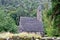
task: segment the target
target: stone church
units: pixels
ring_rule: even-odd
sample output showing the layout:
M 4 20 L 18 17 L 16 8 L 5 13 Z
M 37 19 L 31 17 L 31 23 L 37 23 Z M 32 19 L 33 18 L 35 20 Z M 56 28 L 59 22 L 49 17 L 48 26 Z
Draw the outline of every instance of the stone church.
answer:
M 42 10 L 44 9 L 43 5 L 39 5 L 37 9 L 37 17 L 20 17 L 20 21 L 19 25 L 20 23 L 19 28 L 19 32 L 24 32 L 31 33 L 35 33 L 43 36 L 44 35 L 44 31 L 42 18 Z
M 20 17 L 20 21 L 19 32 L 24 32 L 35 33 L 41 35 L 45 34 L 44 33 L 43 25 L 42 18 L 41 10 L 38 9 L 40 9 L 40 5 L 37 10 L 37 17 Z

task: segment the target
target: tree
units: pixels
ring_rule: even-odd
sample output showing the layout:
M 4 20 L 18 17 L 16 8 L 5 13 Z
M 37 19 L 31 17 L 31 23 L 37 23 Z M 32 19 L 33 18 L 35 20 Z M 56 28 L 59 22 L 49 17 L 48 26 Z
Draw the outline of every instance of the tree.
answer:
M 60 36 L 60 0 L 52 0 L 52 4 L 53 10 L 52 15 L 52 19 L 54 19 L 54 24 L 55 32 L 54 36 Z
M 0 9 L 0 32 L 10 32 L 14 33 L 17 32 L 17 27 L 14 21 L 8 14 L 3 11 L 5 10 Z
M 45 31 L 46 35 L 51 36 L 57 36 L 55 37 L 60 36 L 60 1 L 58 0 L 52 0 L 52 8 L 48 10 L 44 10 L 43 13 L 43 18 Z
M 19 20 L 20 16 L 24 16 L 28 17 L 26 16 L 31 17 L 36 17 L 36 10 L 38 6 L 40 3 L 40 1 L 38 0 L 4 0 L 6 1 L 2 0 L 2 2 L 6 4 L 3 4 L 4 7 L 4 11 L 5 10 L 7 14 L 11 14 L 9 15 L 14 19 L 17 26 L 18 26 L 19 22 Z

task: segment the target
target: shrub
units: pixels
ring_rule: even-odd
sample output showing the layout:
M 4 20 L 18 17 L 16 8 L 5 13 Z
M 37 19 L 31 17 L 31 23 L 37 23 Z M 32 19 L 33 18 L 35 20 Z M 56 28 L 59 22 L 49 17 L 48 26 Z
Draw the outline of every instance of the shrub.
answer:
M 4 12 L 5 11 L 0 9 L 0 32 L 14 32 L 12 33 L 17 32 L 17 27 L 14 21 L 9 15 Z

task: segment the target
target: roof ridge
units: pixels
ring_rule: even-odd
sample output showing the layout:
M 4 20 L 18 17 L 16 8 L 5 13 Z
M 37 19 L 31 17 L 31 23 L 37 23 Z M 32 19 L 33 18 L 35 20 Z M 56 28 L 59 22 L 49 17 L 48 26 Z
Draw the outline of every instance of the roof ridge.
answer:
M 22 18 L 38 18 L 36 17 L 19 17 Z

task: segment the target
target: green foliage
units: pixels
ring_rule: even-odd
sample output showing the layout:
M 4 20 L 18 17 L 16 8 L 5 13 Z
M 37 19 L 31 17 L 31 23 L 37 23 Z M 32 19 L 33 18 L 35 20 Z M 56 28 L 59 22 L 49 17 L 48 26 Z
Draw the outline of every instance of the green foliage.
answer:
M 54 28 L 55 28 L 55 33 L 54 36 L 60 36 L 60 1 L 59 0 L 56 0 L 52 2 L 53 5 L 53 12 L 52 13 L 53 13 L 52 15 L 55 16 L 53 17 L 54 18 Z M 53 15 L 54 14 L 54 15 Z
M 3 11 L 5 10 L 0 9 L 0 32 L 13 32 L 13 33 L 17 32 L 17 27 L 14 21 L 8 14 Z
M 43 13 L 43 21 L 45 32 L 47 36 L 53 36 L 54 32 L 53 34 L 54 30 L 53 25 L 54 24 L 54 20 L 51 21 L 51 15 L 50 17 L 51 14 L 49 13 L 53 13 L 49 10 L 48 12 L 48 10 L 44 10 Z
M 19 25 L 19 20 L 20 16 L 25 16 L 32 17 L 36 17 L 36 10 L 39 4 L 39 0 L 0 0 L 1 2 L 1 8 L 3 6 L 6 13 L 7 13 L 14 19 L 16 24 Z
M 60 36 L 60 11 L 59 13 L 60 9 L 60 5 L 59 0 L 52 0 L 52 9 L 48 10 L 44 10 L 43 13 L 43 22 L 44 24 L 45 32 L 47 36 L 56 36 L 56 37 Z

